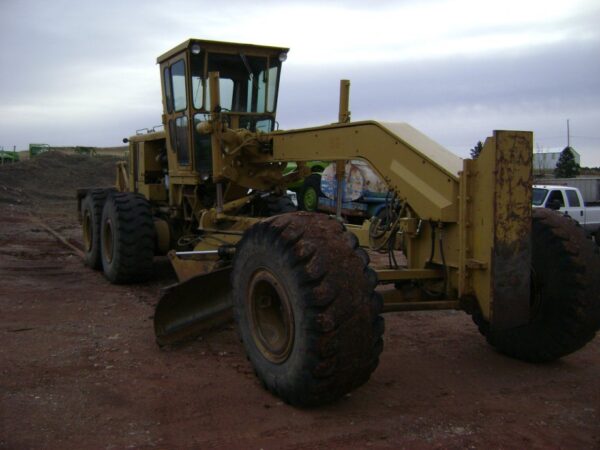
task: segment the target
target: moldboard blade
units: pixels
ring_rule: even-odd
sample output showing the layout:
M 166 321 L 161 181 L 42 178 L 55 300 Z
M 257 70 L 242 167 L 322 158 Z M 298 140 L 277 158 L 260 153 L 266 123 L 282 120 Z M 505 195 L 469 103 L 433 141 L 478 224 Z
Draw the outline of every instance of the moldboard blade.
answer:
M 232 318 L 231 286 L 230 279 L 231 267 L 226 267 L 211 272 L 191 278 L 181 283 L 170 286 L 162 290 L 162 294 L 155 311 L 154 320 L 154 326 L 157 343 L 161 346 L 192 339 L 209 330 L 229 322 Z

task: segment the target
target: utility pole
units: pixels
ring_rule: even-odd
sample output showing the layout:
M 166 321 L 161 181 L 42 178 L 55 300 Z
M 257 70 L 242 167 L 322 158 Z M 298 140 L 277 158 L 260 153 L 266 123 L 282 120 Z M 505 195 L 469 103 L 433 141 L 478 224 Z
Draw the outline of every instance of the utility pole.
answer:
M 567 147 L 570 148 L 570 119 L 567 119 Z

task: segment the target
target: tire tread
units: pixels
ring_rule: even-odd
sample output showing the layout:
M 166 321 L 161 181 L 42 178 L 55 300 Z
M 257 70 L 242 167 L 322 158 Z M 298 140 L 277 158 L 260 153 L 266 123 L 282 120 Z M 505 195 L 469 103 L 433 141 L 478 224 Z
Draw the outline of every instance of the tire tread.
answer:
M 338 221 L 322 214 L 297 212 L 268 219 L 247 230 L 238 246 L 232 277 L 234 288 L 234 315 L 243 341 L 245 323 L 242 297 L 244 288 L 236 284 L 236 280 L 242 279 L 252 252 L 266 246 L 282 251 L 298 282 L 305 323 L 306 342 L 310 343 L 305 354 L 301 370 L 284 379 L 270 376 L 260 360 L 247 347 L 253 343 L 244 342 L 249 357 L 262 384 L 270 391 L 288 403 L 299 406 L 314 406 L 334 401 L 366 382 L 377 366 L 382 348 L 383 320 L 380 315 L 382 308 L 381 296 L 374 292 L 373 280 L 376 276 L 355 241 Z
M 142 194 L 127 192 L 125 193 L 114 193 L 106 203 L 103 213 L 103 221 L 110 216 L 113 221 L 114 231 L 114 238 L 116 242 L 112 262 L 110 263 L 103 257 L 103 265 L 106 278 L 113 283 L 118 284 L 143 281 L 150 277 L 152 272 L 155 241 L 155 232 L 150 204 Z

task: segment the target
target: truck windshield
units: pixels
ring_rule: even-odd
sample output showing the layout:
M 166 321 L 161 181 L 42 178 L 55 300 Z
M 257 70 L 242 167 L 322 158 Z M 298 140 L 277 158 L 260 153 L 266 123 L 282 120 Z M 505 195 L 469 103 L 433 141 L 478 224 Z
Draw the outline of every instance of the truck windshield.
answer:
M 538 206 L 542 205 L 547 195 L 548 191 L 547 189 L 537 188 L 533 188 L 532 203 L 534 206 Z
M 218 71 L 220 76 L 220 105 L 225 111 L 248 113 L 274 113 L 276 105 L 276 89 L 280 62 L 275 58 L 249 56 L 242 53 L 236 54 L 225 54 L 209 53 L 207 58 L 208 66 L 205 73 L 201 58 L 203 54 L 193 58 L 192 73 L 195 107 L 199 109 L 202 105 L 206 110 L 210 109 L 210 90 L 207 82 L 201 84 L 201 78 L 205 79 L 210 71 Z M 197 99 L 202 98 L 199 94 L 199 87 L 204 84 L 203 106 Z

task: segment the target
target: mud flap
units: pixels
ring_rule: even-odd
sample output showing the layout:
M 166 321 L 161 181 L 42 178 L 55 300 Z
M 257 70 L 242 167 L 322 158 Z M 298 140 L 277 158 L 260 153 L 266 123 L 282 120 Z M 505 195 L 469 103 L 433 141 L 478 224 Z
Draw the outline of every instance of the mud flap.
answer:
M 225 267 L 213 271 L 209 273 L 193 277 L 181 283 L 173 285 L 163 289 L 155 311 L 154 320 L 154 327 L 157 344 L 161 346 L 192 339 L 209 330 L 220 326 L 232 320 L 231 286 L 230 281 L 231 267 Z

